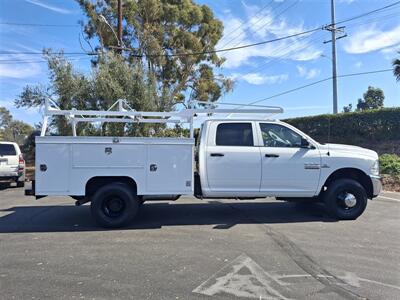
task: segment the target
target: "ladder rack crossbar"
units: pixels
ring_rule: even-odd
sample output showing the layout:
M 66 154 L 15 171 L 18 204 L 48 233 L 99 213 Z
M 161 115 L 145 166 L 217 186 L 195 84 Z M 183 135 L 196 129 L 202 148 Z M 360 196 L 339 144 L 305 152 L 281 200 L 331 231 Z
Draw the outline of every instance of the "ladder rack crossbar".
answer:
M 167 112 L 145 111 L 136 111 L 130 107 L 126 100 L 120 99 L 115 102 L 107 111 L 83 110 L 61 110 L 56 103 L 50 99 L 46 99 L 45 103 L 43 125 L 42 124 L 41 137 L 46 134 L 49 118 L 53 116 L 65 116 L 71 122 L 73 135 L 76 136 L 76 125 L 80 122 L 89 122 L 94 123 L 98 122 L 123 123 L 168 123 L 177 124 L 190 123 L 190 137 L 193 138 L 194 132 L 194 128 L 193 124 L 194 118 L 205 114 L 207 118 L 218 114 L 228 114 L 228 120 L 232 115 L 243 114 L 255 114 L 262 115 L 264 120 L 268 116 L 284 113 L 282 107 L 272 106 L 253 106 L 247 109 L 235 108 L 188 108 L 178 111 Z M 198 103 L 204 105 L 214 106 L 225 103 L 208 103 L 199 101 Z M 110 110 L 115 107 L 119 110 Z M 235 105 L 230 102 L 229 105 Z M 236 104 L 243 106 L 243 104 Z

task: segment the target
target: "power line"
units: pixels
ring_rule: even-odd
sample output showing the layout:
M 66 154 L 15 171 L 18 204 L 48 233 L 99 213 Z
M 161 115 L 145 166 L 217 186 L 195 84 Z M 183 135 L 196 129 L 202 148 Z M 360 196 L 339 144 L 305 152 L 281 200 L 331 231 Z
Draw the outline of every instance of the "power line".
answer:
M 400 4 L 400 1 L 397 1 L 393 3 L 377 9 L 370 11 L 364 13 L 356 16 L 345 19 L 335 23 L 336 25 L 351 21 L 357 19 L 361 18 L 374 13 L 384 10 L 389 8 Z
M 23 23 L 5 22 L 0 22 L 0 25 L 19 26 L 23 26 L 38 27 L 78 27 L 81 25 L 75 24 L 48 24 L 30 23 Z
M 328 26 L 321 26 L 309 30 L 273 39 L 255 43 L 240 46 L 221 49 L 210 50 L 208 51 L 187 53 L 165 54 L 151 54 L 146 56 L 151 57 L 174 57 L 185 56 L 200 55 L 218 53 L 231 51 L 241 49 L 262 45 L 275 42 L 284 40 L 303 35 L 309 34 L 323 29 Z M 400 4 L 400 0 L 391 4 L 381 8 L 376 9 L 372 11 L 364 13 L 360 15 L 337 22 L 336 25 L 354 20 L 368 15 L 377 12 L 394 6 Z M 16 55 L 20 54 L 31 55 L 42 55 L 42 52 L 20 52 L 4 51 L 0 51 L 0 55 Z M 82 52 L 65 52 L 62 54 L 69 55 L 81 55 L 83 54 L 95 56 L 101 54 L 96 52 L 90 52 L 86 53 Z M 136 49 L 128 48 L 121 48 L 122 50 L 127 51 L 131 51 Z M 133 55 L 133 57 L 142 57 L 146 55 L 137 55 Z
M 282 45 L 273 51 L 270 55 L 271 59 L 269 61 L 259 64 L 256 68 L 251 71 L 255 73 L 265 69 L 268 65 L 275 63 L 284 59 L 288 57 L 289 54 L 299 51 L 302 51 L 312 46 L 312 44 L 316 41 L 321 39 L 321 37 L 316 36 L 311 39 L 308 41 L 305 40 L 317 33 L 312 33 L 312 35 L 303 37 L 299 39 L 295 40 L 300 44 L 296 45 L 294 44 L 289 46 L 287 45 Z M 278 53 L 283 53 L 280 55 L 275 55 Z M 294 47 L 291 46 L 296 46 Z
M 279 13 L 270 20 L 269 22 L 262 24 L 258 27 L 253 29 L 253 31 L 258 31 L 269 25 L 271 25 L 274 20 L 275 19 L 280 16 L 282 15 L 296 5 L 299 1 L 300 0 L 296 0 L 295 2 L 291 4 L 286 8 Z M 245 32 L 241 32 L 234 38 L 229 41 L 229 42 L 234 40 L 241 36 Z M 239 41 L 235 44 L 232 46 L 234 47 L 240 44 L 244 37 L 241 37 Z M 257 22 L 252 25 L 254 25 L 259 22 Z M 280 3 L 280 4 L 281 5 L 283 2 Z
M 0 55 L 42 55 L 45 53 L 41 52 L 35 52 L 31 51 L 23 52 L 5 51 L 0 51 Z M 93 52 L 87 52 L 89 53 L 81 52 L 64 52 L 61 54 L 70 55 L 99 55 L 99 53 Z M 48 53 L 51 54 L 58 54 L 56 53 Z
M 245 25 L 248 24 L 251 18 L 248 21 L 240 23 L 242 24 L 240 25 L 226 34 L 226 37 L 234 33 Z M 270 2 L 268 3 L 256 12 L 253 16 L 254 17 L 258 15 L 270 5 L 273 1 L 274 0 L 270 0 Z M 224 44 L 222 47 L 226 46 L 231 41 L 229 41 L 225 43 Z M 219 41 L 221 41 L 225 39 L 225 37 L 221 37 L 223 38 Z M 258 19 L 261 20 L 262 18 Z
M 234 40 L 241 36 L 244 32 L 245 31 L 242 31 L 237 34 L 237 35 L 232 38 L 221 47 L 224 47 Z M 252 24 L 250 25 L 254 26 L 260 22 L 264 19 L 261 17 Z M 275 8 L 273 8 L 271 12 L 275 11 L 278 7 L 282 5 L 284 3 L 280 2 Z M 251 22 L 251 16 L 246 22 L 242 23 L 242 25 L 249 24 L 250 20 Z M 235 31 L 236 31 L 242 27 L 243 26 L 239 26 Z M 243 29 L 245 30 L 249 27 L 247 26 Z M 271 0 L 271 2 L 267 4 L 269 5 L 272 1 L 274 0 Z M 263 9 L 262 9 L 258 12 L 260 13 Z M 265 5 L 264 9 L 266 7 Z M 257 12 L 256 16 L 258 14 Z
M 258 100 L 248 103 L 251 105 L 255 104 L 274 98 L 294 92 L 311 86 L 316 85 L 323 82 L 328 81 L 332 79 L 332 77 L 329 77 L 301 86 L 276 94 L 259 100 Z M 371 74 L 393 71 L 393 69 L 385 69 L 381 70 L 378 70 L 362 72 L 346 74 L 342 75 L 338 75 L 337 78 L 341 78 L 357 76 Z
M 340 78 L 356 76 L 370 74 L 380 73 L 392 71 L 394 70 L 391 67 L 390 69 L 386 69 L 370 71 L 362 72 L 352 73 L 336 76 Z
M 239 46 L 227 48 L 223 49 L 206 51 L 203 53 L 186 53 L 182 55 L 186 55 L 208 54 L 215 53 L 224 52 L 241 49 L 247 48 L 251 47 L 270 43 L 279 41 L 284 40 L 295 37 L 308 34 L 322 29 L 322 27 L 318 27 L 313 29 L 285 36 L 269 40 L 256 43 Z M 180 56 L 183 54 L 173 54 L 170 56 Z
M 169 54 L 151 54 L 146 56 L 153 57 L 166 56 L 171 57 L 188 56 L 197 55 L 210 54 L 230 51 L 247 48 L 256 46 L 275 42 L 288 39 L 299 36 L 308 34 L 322 29 L 322 27 L 318 27 L 313 29 L 286 36 L 264 41 L 240 46 L 221 49 L 212 50 L 200 52 L 185 53 Z M 34 55 L 42 55 L 42 52 L 20 52 L 0 51 L 0 54 L 7 55 L 17 54 Z M 65 52 L 62 54 L 71 55 L 79 55 L 83 54 L 92 55 L 98 55 L 101 53 L 97 53 L 90 52 L 92 53 L 76 52 Z M 130 48 L 120 48 L 126 51 L 130 51 L 135 50 Z M 132 55 L 135 57 L 142 57 L 145 55 Z
M 258 66 L 253 72 L 256 72 L 261 69 L 265 68 L 265 66 L 274 62 L 285 58 L 290 52 L 295 51 L 299 51 L 303 50 L 309 46 L 306 45 L 302 47 L 297 47 L 297 49 L 291 49 L 289 48 L 287 52 L 278 57 L 276 57 L 269 61 L 263 64 Z M 391 18 L 395 16 L 398 16 L 398 13 L 393 13 L 386 15 L 372 18 L 368 19 L 368 22 L 364 21 L 353 23 L 352 22 L 350 26 L 346 26 L 346 28 L 367 23 L 371 21 L 371 20 L 375 20 L 384 19 L 380 22 L 385 22 L 389 18 Z M 332 79 L 332 77 L 324 79 L 320 80 L 300 88 L 308 87 L 331 79 Z M 356 73 L 355 74 L 351 74 L 339 76 L 336 77 L 345 77 L 358 75 L 360 74 Z M 311 43 L 317 40 L 319 38 L 315 38 L 309 41 Z M 364 72 L 366 73 L 362 73 L 359 75 L 365 74 L 369 74 L 369 72 Z M 304 37 L 301 39 L 305 39 L 309 37 Z
M 385 15 L 372 17 L 365 20 L 353 23 L 350 23 L 350 25 L 346 25 L 346 28 L 351 28 L 360 25 L 369 24 L 374 21 L 379 21 L 380 23 L 385 22 L 392 18 L 397 17 L 399 17 L 400 13 L 400 12 L 396 12 L 388 14 Z
M 0 60 L 0 65 L 4 65 L 11 64 L 9 65 L 20 64 L 24 64 L 43 63 L 47 63 L 48 61 L 43 59 L 41 60 Z M 72 61 L 87 60 L 92 58 L 88 57 L 84 56 L 86 57 L 74 57 L 76 58 L 64 57 L 68 59 L 68 61 Z

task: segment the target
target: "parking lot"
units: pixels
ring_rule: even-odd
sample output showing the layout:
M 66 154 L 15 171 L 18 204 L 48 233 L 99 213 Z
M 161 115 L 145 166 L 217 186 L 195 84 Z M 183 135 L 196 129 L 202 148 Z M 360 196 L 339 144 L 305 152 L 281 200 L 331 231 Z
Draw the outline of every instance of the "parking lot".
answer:
M 400 193 L 384 193 L 378 199 L 369 202 L 366 212 L 356 221 L 335 221 L 326 216 L 321 205 L 301 205 L 268 199 L 263 201 L 205 200 L 184 197 L 175 202 L 151 202 L 143 204 L 138 220 L 128 228 L 121 230 L 105 230 L 96 226 L 90 216 L 89 205 L 75 207 L 72 199 L 67 197 L 35 199 L 23 196 L 23 188 L 3 188 L 0 192 L 0 299 L 86 298 L 93 299 L 241 299 L 400 299 Z

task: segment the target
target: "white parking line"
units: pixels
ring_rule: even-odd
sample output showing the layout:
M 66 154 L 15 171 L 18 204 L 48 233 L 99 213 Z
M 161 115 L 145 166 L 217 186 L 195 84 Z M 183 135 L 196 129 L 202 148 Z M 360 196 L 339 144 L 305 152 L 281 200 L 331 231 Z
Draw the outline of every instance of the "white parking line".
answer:
M 384 193 L 388 193 L 395 194 L 399 195 L 400 193 L 400 192 L 386 191 L 386 190 L 382 192 Z
M 381 198 L 391 200 L 393 201 L 400 202 L 400 199 L 397 199 L 384 196 L 378 196 L 378 198 Z

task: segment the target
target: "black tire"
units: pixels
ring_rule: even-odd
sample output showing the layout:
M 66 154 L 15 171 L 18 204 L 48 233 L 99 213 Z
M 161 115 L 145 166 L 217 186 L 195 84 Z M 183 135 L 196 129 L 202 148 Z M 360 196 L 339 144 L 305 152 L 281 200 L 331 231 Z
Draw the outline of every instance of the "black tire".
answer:
M 126 184 L 120 183 L 112 183 L 98 189 L 91 199 L 91 213 L 97 223 L 104 227 L 111 228 L 116 228 L 126 226 L 134 219 L 138 212 L 139 206 L 139 202 L 136 195 L 136 191 L 130 188 Z
M 17 181 L 16 184 L 17 187 L 24 187 L 25 186 L 25 182 L 23 181 Z
M 332 182 L 324 193 L 323 198 L 328 214 L 332 216 L 333 218 L 343 220 L 355 220 L 363 213 L 366 208 L 368 200 L 366 192 L 363 186 L 358 182 L 352 179 L 339 179 Z M 349 196 L 348 202 L 344 199 Z

